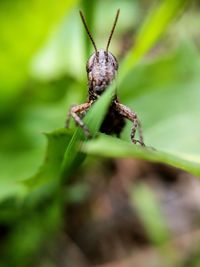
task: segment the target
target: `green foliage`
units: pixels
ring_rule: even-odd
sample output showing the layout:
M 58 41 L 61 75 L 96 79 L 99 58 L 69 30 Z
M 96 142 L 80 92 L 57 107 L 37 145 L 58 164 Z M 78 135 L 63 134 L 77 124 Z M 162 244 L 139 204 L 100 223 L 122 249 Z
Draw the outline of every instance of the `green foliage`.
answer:
M 52 29 L 65 14 L 69 10 L 78 2 L 73 0 L 69 1 L 61 1 L 58 5 L 56 1 L 44 1 L 34 0 L 28 1 L 21 0 L 23 1 L 1 1 L 0 6 L 0 26 L 1 30 L 0 41 L 1 46 L 0 53 L 1 62 L 0 69 L 0 78 L 1 82 L 0 89 L 0 99 L 3 100 L 11 95 L 13 97 L 16 92 L 22 88 L 27 79 L 29 62 L 47 37 L 49 33 Z M 4 102 L 1 100 L 1 109 Z
M 122 80 L 133 67 L 148 51 L 156 42 L 164 32 L 169 25 L 172 21 L 177 15 L 187 2 L 187 0 L 179 0 L 175 1 L 171 0 L 167 0 L 165 1 L 161 1 L 159 6 L 153 10 L 149 17 L 146 20 L 137 37 L 136 43 L 134 47 L 130 50 L 125 61 L 123 62 L 121 74 Z
M 189 40 L 181 41 L 173 51 L 167 52 L 164 57 L 150 60 L 146 55 L 156 44 L 164 34 L 172 21 L 180 14 L 188 1 L 184 0 L 175 1 L 169 0 L 159 2 L 153 9 L 141 28 L 134 46 L 132 46 L 119 71 L 120 76 L 118 88 L 121 101 L 136 111 L 143 125 L 146 148 L 130 144 L 130 122 L 121 136 L 123 140 L 97 133 L 111 101 L 115 89 L 114 85 L 110 87 L 88 112 L 84 119 L 92 135 L 92 139 L 87 140 L 81 128 L 54 130 L 64 124 L 66 110 L 71 104 L 80 103 L 86 89 L 86 82 L 72 79 L 70 69 L 66 76 L 50 82 L 34 81 L 29 72 L 32 58 L 65 14 L 69 13 L 78 1 L 45 2 L 33 0 L 29 2 L 22 1 L 5 1 L 0 4 L 0 25 L 2 25 L 0 35 L 1 46 L 0 57 L 1 61 L 0 72 L 0 95 L 2 104 L 0 112 L 1 126 L 1 139 L 0 166 L 1 170 L 0 189 L 0 224 L 6 227 L 8 232 L 5 244 L 1 251 L 2 255 L 1 259 L 3 266 L 29 266 L 30 258 L 37 254 L 39 248 L 48 246 L 49 237 L 60 230 L 65 201 L 74 201 L 81 192 L 81 188 L 69 190 L 68 184 L 69 178 L 73 176 L 87 155 L 118 158 L 129 157 L 164 163 L 180 168 L 200 177 L 200 150 L 199 101 L 200 95 L 199 84 L 200 80 L 198 72 L 200 65 L 200 56 L 194 44 Z M 130 193 L 152 241 L 157 245 L 166 241 L 169 237 L 152 192 L 144 187 L 138 187 Z M 88 1 L 82 1 L 81 6 L 86 13 L 90 26 L 93 21 L 93 14 L 98 6 L 95 0 L 91 6 Z M 45 141 L 41 131 L 46 132 L 47 148 L 45 153 Z M 86 54 L 88 54 L 90 45 L 87 40 L 86 45 Z M 43 165 L 35 172 L 43 158 Z M 63 36 L 59 36 L 59 41 L 63 43 Z

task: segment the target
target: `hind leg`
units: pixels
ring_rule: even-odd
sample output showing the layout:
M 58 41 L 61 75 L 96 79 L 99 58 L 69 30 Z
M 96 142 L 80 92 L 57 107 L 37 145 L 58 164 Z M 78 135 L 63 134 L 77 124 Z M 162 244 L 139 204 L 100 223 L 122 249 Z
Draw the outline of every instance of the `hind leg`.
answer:
M 143 146 L 145 146 L 143 138 L 142 130 L 141 128 L 141 124 L 138 118 L 136 113 L 134 112 L 129 108 L 122 104 L 121 104 L 117 101 L 115 101 L 116 108 L 119 113 L 125 118 L 130 120 L 133 124 L 131 131 L 131 139 L 134 144 L 138 143 Z M 138 127 L 139 136 L 139 140 L 136 140 L 135 137 L 136 130 Z

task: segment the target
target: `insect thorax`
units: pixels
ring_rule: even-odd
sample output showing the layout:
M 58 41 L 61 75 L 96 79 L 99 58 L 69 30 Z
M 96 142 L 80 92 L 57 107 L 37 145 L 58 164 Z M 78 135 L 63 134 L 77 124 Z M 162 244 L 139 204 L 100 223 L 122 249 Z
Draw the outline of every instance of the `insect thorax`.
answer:
M 108 86 L 115 78 L 117 73 L 118 65 L 116 58 L 109 52 L 106 51 L 102 49 L 96 53 L 96 52 L 92 54 L 88 61 L 86 66 L 87 70 L 89 87 L 90 91 L 95 91 L 93 92 L 100 95 Z

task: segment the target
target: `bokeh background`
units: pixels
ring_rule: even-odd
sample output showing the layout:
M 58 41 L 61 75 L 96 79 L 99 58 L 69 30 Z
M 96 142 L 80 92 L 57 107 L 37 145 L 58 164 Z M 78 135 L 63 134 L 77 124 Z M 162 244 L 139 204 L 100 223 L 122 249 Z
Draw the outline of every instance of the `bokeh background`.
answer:
M 23 0 L 0 1 L 0 266 L 16 267 L 35 266 L 43 267 L 88 266 L 166 266 L 195 267 L 200 266 L 200 253 L 199 249 L 200 235 L 199 229 L 200 221 L 200 184 L 197 177 L 168 165 L 133 159 L 120 159 L 122 154 L 116 155 L 117 159 L 109 159 L 101 150 L 91 151 L 81 167 L 74 166 L 67 180 L 62 181 L 57 192 L 52 189 L 55 185 L 45 183 L 51 175 L 56 182 L 58 176 L 55 171 L 63 145 L 62 143 L 55 149 L 54 144 L 56 136 L 50 137 L 46 159 L 48 167 L 40 168 L 45 157 L 47 138 L 51 132 L 64 127 L 67 113 L 71 105 L 85 102 L 87 98 L 86 62 L 93 49 L 79 16 L 79 9 L 83 11 L 98 48 L 105 48 L 117 9 L 120 8 L 121 14 L 109 49 L 118 58 L 120 67 L 118 93 L 122 102 L 137 112 L 143 125 L 145 141 L 148 145 L 179 158 L 178 164 L 173 164 L 200 176 L 200 118 L 199 100 L 200 96 L 200 37 L 199 33 L 200 19 L 200 1 L 186 1 L 126 0 L 120 1 L 90 0 L 61 0 L 57 1 Z M 129 143 L 131 123 L 127 123 L 121 138 Z M 126 72 L 130 62 L 126 59 L 132 57 L 134 68 Z M 36 180 L 28 179 L 37 173 L 40 170 Z M 164 157 L 160 162 L 171 162 Z M 136 46 L 136 54 L 131 54 Z M 22 186 L 21 181 L 29 181 Z

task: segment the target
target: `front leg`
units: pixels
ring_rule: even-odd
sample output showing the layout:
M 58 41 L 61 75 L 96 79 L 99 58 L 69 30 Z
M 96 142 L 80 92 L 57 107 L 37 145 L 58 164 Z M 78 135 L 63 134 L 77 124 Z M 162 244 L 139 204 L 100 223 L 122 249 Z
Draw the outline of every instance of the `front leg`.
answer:
M 70 118 L 72 117 L 77 125 L 81 127 L 83 129 L 85 136 L 90 137 L 91 135 L 88 128 L 84 123 L 82 120 L 82 119 L 79 114 L 80 114 L 87 111 L 91 106 L 93 102 L 94 101 L 91 101 L 80 105 L 74 106 L 71 107 L 68 114 L 66 122 L 66 128 L 70 127 L 69 126 Z
M 115 101 L 116 108 L 119 113 L 125 118 L 129 119 L 133 124 L 131 132 L 131 139 L 134 144 L 139 143 L 143 146 L 145 146 L 142 133 L 141 124 L 138 118 L 136 113 L 134 112 L 129 108 L 122 104 L 121 104 L 117 101 Z M 135 133 L 138 126 L 139 136 L 139 140 L 136 140 L 135 137 Z

